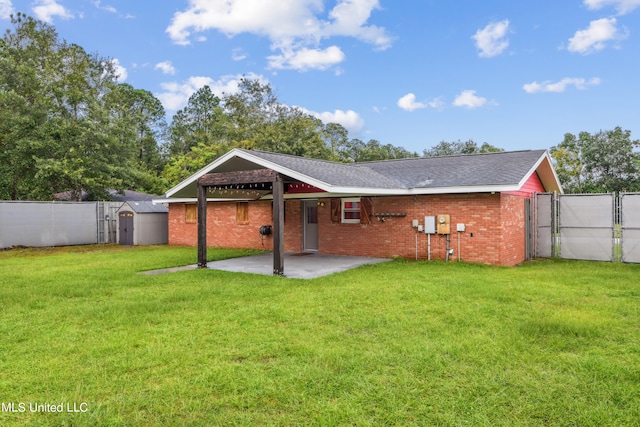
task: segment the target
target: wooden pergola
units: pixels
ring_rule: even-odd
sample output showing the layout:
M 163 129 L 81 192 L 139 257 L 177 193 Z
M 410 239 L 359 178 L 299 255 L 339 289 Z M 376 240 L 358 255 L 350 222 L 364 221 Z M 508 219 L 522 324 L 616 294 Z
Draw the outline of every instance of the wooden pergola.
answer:
M 259 185 L 270 185 L 272 189 L 273 201 L 273 234 L 274 238 L 273 249 L 273 275 L 284 275 L 284 180 L 280 174 L 270 169 L 256 169 L 252 170 L 212 173 L 206 174 L 199 178 L 197 184 L 198 208 L 198 268 L 207 268 L 207 195 L 210 188 L 228 187 L 243 190 L 253 188 Z

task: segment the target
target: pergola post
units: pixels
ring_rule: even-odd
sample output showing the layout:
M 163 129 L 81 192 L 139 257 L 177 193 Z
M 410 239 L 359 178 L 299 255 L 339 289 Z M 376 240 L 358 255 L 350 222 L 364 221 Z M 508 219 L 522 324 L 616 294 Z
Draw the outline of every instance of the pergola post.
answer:
M 197 193 L 198 199 L 197 205 L 198 223 L 198 268 L 207 268 L 207 228 L 206 224 L 207 210 L 207 187 L 202 183 L 200 178 L 198 181 Z
M 272 185 L 273 205 L 274 236 L 273 249 L 273 274 L 282 276 L 284 273 L 284 182 L 280 174 L 276 174 L 275 178 Z

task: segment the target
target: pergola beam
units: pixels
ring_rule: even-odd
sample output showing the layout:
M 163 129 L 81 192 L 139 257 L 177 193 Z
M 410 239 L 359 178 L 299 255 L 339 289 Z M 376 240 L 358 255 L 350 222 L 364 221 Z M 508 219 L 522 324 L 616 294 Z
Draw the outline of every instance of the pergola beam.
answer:
M 237 171 L 220 173 L 210 173 L 203 176 L 198 180 L 199 184 L 209 187 L 216 186 L 233 185 L 250 184 L 270 182 L 274 182 L 277 174 L 275 171 L 268 169 L 258 169 L 254 170 Z

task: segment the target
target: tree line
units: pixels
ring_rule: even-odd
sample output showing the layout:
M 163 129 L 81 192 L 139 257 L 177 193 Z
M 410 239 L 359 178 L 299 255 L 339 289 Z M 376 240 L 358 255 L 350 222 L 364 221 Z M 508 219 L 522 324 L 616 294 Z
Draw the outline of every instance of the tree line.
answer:
M 176 112 L 168 124 L 162 103 L 150 92 L 117 82 L 117 73 L 111 59 L 86 52 L 81 46 L 61 40 L 53 26 L 19 13 L 10 19 L 14 30 L 7 30 L 0 40 L 0 200 L 51 200 L 55 193 L 68 192 L 73 200 L 80 200 L 84 193 L 91 200 L 109 199 L 108 190 L 133 190 L 160 194 L 232 148 L 256 149 L 300 156 L 344 162 L 354 162 L 417 157 L 418 153 L 372 139 L 366 142 L 349 136 L 348 131 L 338 123 L 325 123 L 299 108 L 280 103 L 270 84 L 246 78 L 241 79 L 237 91 L 215 95 L 209 86 L 204 86 L 192 95 L 184 108 Z M 566 134 L 564 141 L 550 150 L 560 179 L 567 192 L 638 191 L 640 160 L 636 151 L 639 143 L 630 139 L 630 132 L 617 129 L 595 133 Z M 422 152 L 422 156 L 466 154 L 503 151 L 485 142 L 481 144 L 470 141 L 443 142 Z

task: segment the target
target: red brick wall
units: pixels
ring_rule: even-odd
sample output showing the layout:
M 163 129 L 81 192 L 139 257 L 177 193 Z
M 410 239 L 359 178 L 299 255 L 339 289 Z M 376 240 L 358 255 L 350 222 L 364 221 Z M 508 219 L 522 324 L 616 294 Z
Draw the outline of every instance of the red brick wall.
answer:
M 451 221 L 450 247 L 456 251 L 450 259 L 458 260 L 458 236 L 460 240 L 460 256 L 463 261 L 500 265 L 502 245 L 501 213 L 502 209 L 500 195 L 481 194 L 459 195 L 392 197 L 372 197 L 373 212 L 384 212 L 405 213 L 406 217 L 387 217 L 383 223 L 374 217 L 373 223 L 368 225 L 352 224 L 330 224 L 327 204 L 319 213 L 320 252 L 345 255 L 350 254 L 383 257 L 399 257 L 416 259 L 416 236 L 418 259 L 428 259 L 428 236 L 412 228 L 412 219 L 418 219 L 420 224 L 424 226 L 424 215 L 435 216 L 439 214 L 449 214 Z M 431 259 L 446 259 L 446 235 L 431 235 Z M 457 223 L 465 223 L 466 231 L 459 234 L 455 231 Z
M 500 265 L 514 265 L 524 261 L 525 257 L 525 197 L 523 197 L 507 194 L 501 194 L 502 216 L 502 236 L 503 242 L 500 260 Z
M 271 201 L 259 201 L 257 202 L 250 202 L 248 211 L 249 219 L 248 224 L 240 224 L 236 222 L 236 202 L 209 202 L 207 208 L 207 246 L 212 247 L 243 248 L 262 249 L 264 244 L 264 248 L 271 250 L 273 246 L 273 236 L 266 236 L 263 240 L 258 232 L 261 225 L 273 225 Z M 185 204 L 172 202 L 169 206 L 169 245 L 176 245 L 197 246 L 197 222 L 186 223 Z M 296 252 L 301 251 L 302 237 L 301 201 L 297 200 L 286 200 L 285 205 L 285 252 Z
M 248 214 L 249 218 L 248 224 L 236 223 L 236 202 L 209 202 L 207 208 L 207 246 L 212 247 L 243 248 L 262 248 L 262 242 L 258 232 L 261 225 L 272 224 L 272 206 L 270 201 L 249 202 Z M 169 207 L 169 245 L 178 245 L 197 246 L 197 223 L 185 223 L 185 205 L 181 203 L 171 203 Z M 266 237 L 263 243 L 267 249 L 272 249 L 272 237 Z
M 424 215 L 449 214 L 451 219 L 450 247 L 456 252 L 449 258 L 456 261 L 459 255 L 463 261 L 496 265 L 515 265 L 525 260 L 524 197 L 514 195 L 486 194 L 464 194 L 432 196 L 372 197 L 373 212 L 390 212 L 405 213 L 406 217 L 387 217 L 383 223 L 373 216 L 371 225 L 331 223 L 329 199 L 325 199 L 324 206 L 318 206 L 319 252 L 327 254 L 415 258 L 417 236 L 418 259 L 428 259 L 427 235 L 417 232 L 411 225 L 412 219 L 417 219 L 424 226 Z M 226 202 L 208 203 L 208 246 L 221 247 L 262 248 L 258 230 L 261 225 L 272 224 L 272 209 L 270 201 L 249 203 L 249 224 L 236 224 L 236 204 Z M 170 204 L 169 215 L 169 245 L 197 245 L 197 224 L 185 224 L 184 204 Z M 299 252 L 302 247 L 302 200 L 286 200 L 285 205 L 285 252 Z M 444 259 L 446 255 L 446 235 L 431 235 L 431 259 Z M 457 223 L 464 223 L 467 229 L 461 233 L 456 232 Z M 263 240 L 267 249 L 272 249 L 272 236 Z M 458 251 L 458 238 L 460 238 L 460 255 Z

